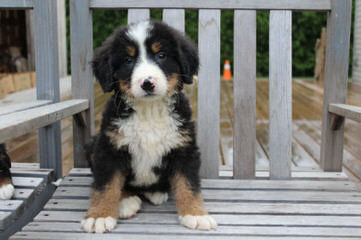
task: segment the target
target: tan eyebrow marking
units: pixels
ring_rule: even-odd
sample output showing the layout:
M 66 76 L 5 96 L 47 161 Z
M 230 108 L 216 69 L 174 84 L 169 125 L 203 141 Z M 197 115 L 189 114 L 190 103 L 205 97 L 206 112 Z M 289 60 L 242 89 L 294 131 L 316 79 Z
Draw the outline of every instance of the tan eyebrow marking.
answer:
M 127 46 L 126 49 L 127 54 L 132 57 L 134 57 L 136 52 L 136 51 L 135 47 L 131 46 Z
M 160 42 L 156 41 L 158 42 L 154 42 L 151 46 L 151 50 L 152 48 L 153 53 L 156 53 L 160 51 L 161 50 L 161 46 Z

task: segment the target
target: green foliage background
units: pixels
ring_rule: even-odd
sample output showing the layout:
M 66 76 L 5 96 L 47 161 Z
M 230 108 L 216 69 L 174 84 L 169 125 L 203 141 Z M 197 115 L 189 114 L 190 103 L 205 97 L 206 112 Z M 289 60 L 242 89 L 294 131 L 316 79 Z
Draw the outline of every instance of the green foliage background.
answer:
M 293 76 L 313 76 L 315 60 L 315 44 L 320 35 L 322 27 L 326 27 L 327 13 L 323 12 L 294 12 L 292 17 L 293 25 L 292 34 L 293 50 L 292 54 L 293 60 Z M 93 39 L 95 48 L 99 46 L 117 27 L 127 24 L 127 10 L 97 10 L 93 12 Z M 269 11 L 257 11 L 257 76 L 268 76 L 269 56 L 268 50 L 269 50 L 268 40 L 269 34 Z M 222 71 L 225 59 L 229 59 L 233 64 L 233 11 L 221 11 L 221 62 L 220 67 Z M 186 10 L 186 24 L 185 28 L 187 36 L 197 43 L 198 41 L 198 12 L 195 10 Z M 151 18 L 161 20 L 162 18 L 162 10 L 151 10 Z M 353 37 L 351 34 L 351 45 L 350 60 L 352 59 L 352 43 Z M 68 36 L 68 46 L 70 46 L 70 36 Z M 351 74 L 352 61 L 350 61 L 350 71 Z M 68 28 L 69 26 L 69 12 L 68 14 Z

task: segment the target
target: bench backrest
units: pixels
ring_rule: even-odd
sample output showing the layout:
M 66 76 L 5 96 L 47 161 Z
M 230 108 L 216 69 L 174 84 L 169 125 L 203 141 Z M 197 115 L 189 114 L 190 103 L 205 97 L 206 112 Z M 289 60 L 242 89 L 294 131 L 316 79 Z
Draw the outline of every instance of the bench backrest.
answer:
M 233 163 L 234 178 L 255 178 L 256 106 L 256 10 L 270 10 L 269 55 L 270 112 L 269 137 L 270 177 L 274 179 L 285 179 L 291 177 L 292 136 L 292 11 L 328 11 L 327 38 L 321 156 L 321 165 L 326 170 L 339 172 L 342 168 L 343 136 L 343 126 L 336 131 L 331 129 L 332 117 L 328 110 L 329 103 L 344 103 L 346 99 L 352 0 L 239 0 L 108 0 L 70 0 L 71 36 L 72 98 L 89 99 L 90 106 L 81 119 L 73 120 L 74 142 L 74 159 L 76 167 L 87 167 L 83 146 L 94 132 L 94 102 L 93 77 L 89 62 L 93 54 L 92 9 L 128 9 L 128 22 L 149 18 L 149 8 L 163 9 L 163 20 L 184 32 L 184 9 L 197 9 L 199 13 L 199 50 L 201 65 L 198 77 L 198 105 L 197 138 L 202 156 L 201 175 L 208 178 L 217 178 L 219 173 L 220 103 L 220 10 L 225 9 L 234 10 L 234 158 Z M 2 0 L 0 7 L 35 8 L 35 36 L 37 81 L 38 87 L 38 99 L 48 99 L 59 102 L 59 75 L 56 31 L 51 30 L 56 27 L 56 2 L 52 0 Z M 54 124 L 40 130 L 40 153 L 41 161 L 51 157 L 54 164 L 61 164 L 59 157 L 60 141 L 60 124 Z
M 326 58 L 325 91 L 323 120 L 322 166 L 327 170 L 340 170 L 342 160 L 343 130 L 333 131 L 329 127 L 330 122 L 327 107 L 330 102 L 345 102 L 347 82 L 351 12 L 351 0 L 279 0 L 275 1 L 259 0 L 230 1 L 208 0 L 184 0 L 180 1 L 160 0 L 71 0 L 72 52 L 73 85 L 84 87 L 85 83 L 91 82 L 92 75 L 89 65 L 84 65 L 91 57 L 92 20 L 90 12 L 94 9 L 128 9 L 128 22 L 149 18 L 149 8 L 163 8 L 163 21 L 179 29 L 184 31 L 184 9 L 199 9 L 199 31 L 198 42 L 201 65 L 198 77 L 198 106 L 197 137 L 202 156 L 202 164 L 201 173 L 203 177 L 218 178 L 219 158 L 220 118 L 219 114 L 220 100 L 220 9 L 231 9 L 235 11 L 234 18 L 234 146 L 234 178 L 255 178 L 256 104 L 256 10 L 270 10 L 270 30 L 269 35 L 270 55 L 269 77 L 270 91 L 270 128 L 269 132 L 270 164 L 270 178 L 289 178 L 291 174 L 292 138 L 292 11 L 329 11 Z M 84 95 L 79 95 L 78 89 L 74 88 L 73 92 L 78 99 L 92 93 L 84 90 Z

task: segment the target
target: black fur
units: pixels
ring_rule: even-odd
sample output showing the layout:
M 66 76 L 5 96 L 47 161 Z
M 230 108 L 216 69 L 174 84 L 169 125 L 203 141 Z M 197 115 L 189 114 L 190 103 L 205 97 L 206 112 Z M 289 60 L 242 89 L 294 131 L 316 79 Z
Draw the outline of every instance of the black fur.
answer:
M 152 22 L 154 26 L 145 44 L 148 45 L 155 41 L 160 42 L 167 55 L 166 61 L 157 58 L 157 55 L 150 55 L 150 59 L 158 64 L 166 76 L 178 74 L 181 80 L 176 93 L 172 95 L 174 105 L 172 108 L 182 124 L 178 127 L 178 131 L 187 132 L 191 141 L 185 146 L 173 149 L 163 157 L 161 167 L 152 170 L 159 176 L 159 181 L 152 185 L 135 187 L 129 184 L 135 176 L 131 167 L 132 158 L 126 146 L 118 150 L 110 143 L 110 139 L 105 133 L 114 128 L 113 121 L 120 118 L 125 119 L 136 113 L 131 105 L 126 100 L 125 94 L 117 83 L 121 81 L 129 81 L 135 62 L 130 62 L 124 47 L 131 45 L 138 49 L 135 43 L 130 40 L 126 34 L 128 27 L 121 27 L 96 50 L 92 65 L 96 77 L 105 92 L 114 91 L 114 95 L 108 101 L 103 114 L 100 133 L 87 145 L 87 155 L 93 171 L 94 179 L 93 188 L 100 190 L 110 181 L 115 171 L 119 169 L 126 178 L 124 189 L 136 193 L 159 191 L 168 192 L 170 188 L 170 180 L 176 174 L 181 174 L 188 180 L 194 192 L 198 192 L 200 188 L 199 172 L 200 164 L 200 154 L 196 142 L 194 124 L 191 118 L 191 111 L 189 102 L 181 90 L 183 83 L 192 83 L 193 76 L 198 70 L 199 62 L 196 47 L 179 32 L 160 22 Z
M 11 163 L 10 158 L 7 153 L 5 144 L 0 144 L 0 180 L 6 178 L 10 178 L 11 180 L 11 172 L 10 174 Z

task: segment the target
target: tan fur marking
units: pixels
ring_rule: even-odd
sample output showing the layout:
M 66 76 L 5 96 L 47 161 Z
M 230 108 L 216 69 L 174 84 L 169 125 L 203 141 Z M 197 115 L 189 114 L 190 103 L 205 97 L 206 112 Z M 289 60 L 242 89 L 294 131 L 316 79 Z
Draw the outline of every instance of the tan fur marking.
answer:
M 195 216 L 207 215 L 208 214 L 203 205 L 203 199 L 200 193 L 194 193 L 185 177 L 181 175 L 177 175 L 173 177 L 171 182 L 172 186 L 172 189 L 174 193 L 176 204 L 177 209 L 180 216 L 190 215 Z
M 131 87 L 129 82 L 125 81 L 119 81 L 119 85 L 120 89 L 124 91 L 124 92 L 128 92 L 129 91 Z
M 107 131 L 105 132 L 106 136 L 108 136 L 110 140 L 110 142 L 113 146 L 117 148 L 119 147 L 117 143 L 118 143 L 119 138 L 123 138 L 124 136 L 123 132 L 119 132 L 116 130 L 110 130 L 112 131 Z
M 119 201 L 121 197 L 121 190 L 125 181 L 125 177 L 121 176 L 119 172 L 116 172 L 113 177 L 111 181 L 108 183 L 103 191 L 99 191 L 95 190 L 92 192 L 91 201 L 91 205 L 89 209 L 85 218 L 90 218 L 88 217 L 96 218 L 100 218 L 100 217 L 104 218 L 109 217 L 118 218 L 118 211 Z
M 168 91 L 169 93 L 173 93 L 177 88 L 179 84 L 179 78 L 178 74 L 173 74 L 169 76 L 167 80 L 168 80 Z
M 155 53 L 156 53 L 160 51 L 161 50 L 161 46 L 160 42 L 154 42 L 151 46 L 151 48 L 154 54 Z
M 0 187 L 1 187 L 8 184 L 12 184 L 12 182 L 11 178 L 7 177 L 2 177 L 4 178 L 0 178 Z
M 135 47 L 131 46 L 127 46 L 126 49 L 127 54 L 132 57 L 134 57 L 136 52 L 136 51 Z

